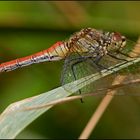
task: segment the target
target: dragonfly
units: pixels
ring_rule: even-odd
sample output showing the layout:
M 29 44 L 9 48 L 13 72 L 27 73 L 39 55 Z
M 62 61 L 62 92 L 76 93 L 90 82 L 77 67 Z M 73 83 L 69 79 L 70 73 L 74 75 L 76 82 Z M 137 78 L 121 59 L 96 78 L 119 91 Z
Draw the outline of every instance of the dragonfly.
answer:
M 126 37 L 122 35 L 118 32 L 111 32 L 100 30 L 99 30 L 92 28 L 84 28 L 70 36 L 70 38 L 64 41 L 59 41 L 57 42 L 49 48 L 47 49 L 31 55 L 13 60 L 8 62 L 1 63 L 0 66 L 0 73 L 4 72 L 8 72 L 16 69 L 36 63 L 39 63 L 47 61 L 56 61 L 65 60 L 62 73 L 61 80 L 62 85 L 71 81 L 71 79 L 75 80 L 88 74 L 93 73 L 93 71 L 98 70 L 106 69 L 109 67 L 102 64 L 100 64 L 101 60 L 107 56 L 117 60 L 124 61 L 128 61 L 124 58 L 118 57 L 117 55 L 119 54 L 123 56 L 132 57 L 125 53 L 122 52 L 123 48 L 125 48 L 126 44 Z M 85 66 L 82 64 L 86 64 Z

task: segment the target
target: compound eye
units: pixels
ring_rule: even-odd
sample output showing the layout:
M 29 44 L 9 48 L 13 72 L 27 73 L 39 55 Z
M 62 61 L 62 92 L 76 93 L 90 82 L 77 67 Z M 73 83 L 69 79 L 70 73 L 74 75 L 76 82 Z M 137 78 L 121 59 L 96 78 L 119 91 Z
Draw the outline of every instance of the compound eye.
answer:
M 125 42 L 126 40 L 126 38 L 124 37 L 122 37 L 122 42 Z
M 122 37 L 120 33 L 116 32 L 114 32 L 114 36 L 113 37 L 114 41 L 121 41 L 122 39 Z

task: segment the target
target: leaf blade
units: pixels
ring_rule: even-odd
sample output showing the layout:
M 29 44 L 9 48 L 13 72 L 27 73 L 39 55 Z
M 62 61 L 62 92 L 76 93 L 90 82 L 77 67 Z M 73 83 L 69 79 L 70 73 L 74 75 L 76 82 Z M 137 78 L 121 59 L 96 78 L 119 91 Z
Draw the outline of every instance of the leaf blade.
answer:
M 49 110 L 52 106 L 35 110 L 26 111 L 23 109 L 33 106 L 38 106 L 42 104 L 46 104 L 51 102 L 68 96 L 72 94 L 80 89 L 85 86 L 99 79 L 108 75 L 112 74 L 113 72 L 112 70 L 110 71 L 104 70 L 100 73 L 96 73 L 85 77 L 70 83 L 65 85 L 71 90 L 65 90 L 65 88 L 61 87 L 59 87 L 48 92 L 43 93 L 39 95 L 22 100 L 14 103 L 8 106 L 5 110 L 0 116 L 0 138 L 14 138 L 28 125 L 46 111 Z M 118 71 L 129 66 L 134 64 L 135 63 L 140 62 L 140 58 L 138 58 L 123 64 L 118 67 L 114 67 L 114 69 L 113 70 Z

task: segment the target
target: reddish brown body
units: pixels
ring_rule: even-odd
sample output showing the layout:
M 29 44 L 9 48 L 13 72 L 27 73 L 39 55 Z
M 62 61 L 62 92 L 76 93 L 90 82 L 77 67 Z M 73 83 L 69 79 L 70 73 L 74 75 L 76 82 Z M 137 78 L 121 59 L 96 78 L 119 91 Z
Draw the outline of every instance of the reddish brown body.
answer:
M 72 53 L 77 53 L 85 57 L 95 58 L 95 59 L 103 57 L 105 55 L 116 51 L 119 50 L 125 46 L 126 40 L 125 42 L 125 37 L 120 35 L 119 33 L 115 33 L 113 32 L 111 33 L 98 30 L 91 28 L 85 28 L 71 36 L 69 40 L 64 42 L 58 42 L 49 48 L 45 50 L 39 52 L 32 55 L 21 58 L 0 64 L 0 72 L 5 72 L 9 71 L 25 66 L 30 65 L 34 63 L 38 63 L 46 61 L 57 61 L 65 58 Z

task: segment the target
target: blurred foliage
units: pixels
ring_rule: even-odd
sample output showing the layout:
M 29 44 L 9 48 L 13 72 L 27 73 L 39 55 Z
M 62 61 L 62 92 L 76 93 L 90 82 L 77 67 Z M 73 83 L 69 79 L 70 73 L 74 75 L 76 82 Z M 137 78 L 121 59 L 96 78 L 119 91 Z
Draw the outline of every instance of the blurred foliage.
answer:
M 86 27 L 91 27 L 111 31 L 117 31 L 127 36 L 128 38 L 136 40 L 140 32 L 140 19 L 139 15 L 140 11 L 140 2 L 124 1 L 66 1 L 68 2 L 60 1 L 0 1 L 0 63 L 20 57 L 28 55 L 47 48 L 59 40 L 65 40 L 74 32 Z M 17 138 L 77 138 L 86 124 L 91 115 L 98 105 L 102 97 L 95 97 L 90 99 L 88 98 L 84 100 L 85 103 L 81 104 L 80 101 L 76 101 L 54 107 L 35 121 L 22 132 Z M 1 99 L 0 97 L 1 113 L 5 107 L 14 102 L 49 90 L 60 85 L 60 75 L 63 62 L 47 62 L 45 63 L 37 64 L 10 72 L 1 74 L 0 85 L 0 91 Z M 92 135 L 91 138 L 140 138 L 140 119 L 140 101 L 139 97 L 120 97 L 115 97 L 103 116 Z

